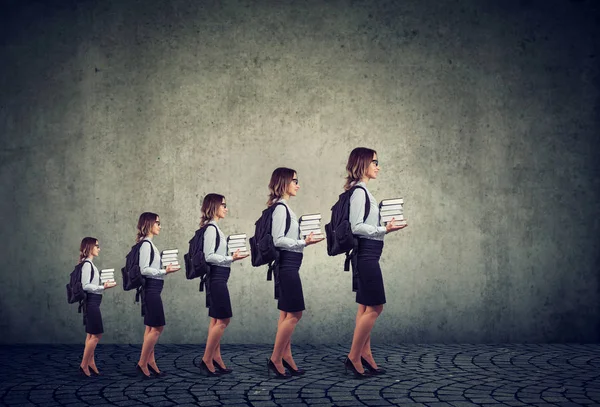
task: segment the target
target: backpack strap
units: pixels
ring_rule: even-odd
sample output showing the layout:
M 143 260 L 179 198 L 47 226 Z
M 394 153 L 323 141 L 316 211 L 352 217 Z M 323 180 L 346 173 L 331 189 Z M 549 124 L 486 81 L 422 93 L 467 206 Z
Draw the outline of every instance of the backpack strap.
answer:
M 86 261 L 82 262 L 82 269 L 83 267 L 83 263 L 89 263 L 91 268 L 91 275 L 89 283 L 91 283 L 94 277 L 94 268 L 92 262 L 88 261 L 90 260 L 84 260 Z
M 291 225 L 291 216 L 287 207 L 287 205 L 281 202 L 279 202 L 272 206 L 274 211 L 276 206 L 279 205 L 283 205 L 286 211 L 286 225 L 284 233 L 284 235 L 288 233 Z
M 220 244 L 220 238 L 218 228 L 216 225 L 212 224 L 208 224 L 208 226 L 213 226 L 215 229 L 216 234 L 215 245 L 215 253 L 218 249 Z
M 144 242 L 148 242 L 151 246 L 150 255 L 149 267 L 151 265 L 154 259 L 154 251 L 151 242 L 147 240 L 141 240 L 142 244 L 140 245 L 140 249 Z
M 363 222 L 365 222 L 370 212 L 370 200 L 367 191 L 364 187 L 360 186 L 356 186 L 353 188 L 357 189 L 359 188 L 363 190 L 365 194 L 365 208 L 364 213 Z

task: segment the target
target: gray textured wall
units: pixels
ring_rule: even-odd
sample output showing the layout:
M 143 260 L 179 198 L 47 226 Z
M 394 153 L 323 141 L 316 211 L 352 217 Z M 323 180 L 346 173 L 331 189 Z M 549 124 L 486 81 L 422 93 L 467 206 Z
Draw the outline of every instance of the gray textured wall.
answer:
M 276 165 L 297 168 L 302 188 L 291 204 L 297 214 L 319 211 L 326 215 L 342 188 L 346 157 L 353 147 L 364 145 L 378 150 L 383 171 L 369 187 L 378 199 L 403 195 L 410 228 L 387 237 L 382 260 L 388 303 L 374 330 L 374 342 L 506 342 L 597 341 L 599 329 L 599 167 L 596 163 L 599 107 L 598 8 L 592 1 L 409 1 L 397 2 L 293 2 L 107 1 L 45 5 L 16 2 L 2 20 L 0 120 L 0 210 L 2 214 L 0 306 L 0 342 L 82 342 L 81 317 L 65 300 L 64 286 L 77 257 L 80 238 L 89 234 L 99 239 L 103 249 L 96 263 L 102 268 L 120 267 L 134 238 L 137 216 L 144 210 L 160 214 L 164 230 L 154 241 L 160 249 L 177 247 L 183 251 L 198 222 L 200 201 L 207 192 L 221 192 L 228 200 L 231 215 L 220 225 L 226 233 L 251 232 L 266 199 L 268 178 Z M 293 340 L 306 343 L 350 342 L 356 308 L 348 274 L 341 272 L 342 258 L 329 258 L 323 244 L 306 249 L 302 273 L 307 309 Z M 227 343 L 272 343 L 278 313 L 263 269 L 253 269 L 248 260 L 233 266 L 230 280 L 234 317 L 223 339 Z M 181 272 L 168 276 L 163 293 L 167 323 L 161 342 L 204 343 L 208 321 L 203 294 Z M 143 325 L 132 295 L 119 288 L 106 292 L 102 306 L 106 342 L 141 343 Z

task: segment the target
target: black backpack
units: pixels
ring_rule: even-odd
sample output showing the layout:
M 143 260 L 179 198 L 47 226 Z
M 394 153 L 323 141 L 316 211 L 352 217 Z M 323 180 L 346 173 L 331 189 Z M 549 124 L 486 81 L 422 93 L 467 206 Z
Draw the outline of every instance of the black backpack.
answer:
M 91 274 L 90 283 L 93 279 L 94 275 L 94 268 L 91 262 L 86 260 L 75 266 L 74 270 L 70 273 L 70 282 L 66 285 L 67 295 L 67 300 L 69 304 L 79 302 L 78 312 L 81 313 L 83 303 L 86 299 L 86 293 L 83 289 L 83 285 L 81 281 L 83 264 L 90 263 L 91 269 Z
M 273 266 L 275 261 L 279 259 L 279 253 L 273 242 L 272 229 L 272 216 L 273 212 L 278 205 L 283 205 L 286 210 L 286 225 L 284 234 L 288 233 L 290 227 L 291 219 L 289 212 L 285 204 L 280 202 L 273 205 L 265 209 L 262 213 L 260 217 L 255 223 L 255 235 L 249 239 L 249 243 L 251 252 L 251 264 L 256 267 L 268 264 L 269 266 L 267 276 L 269 282 L 272 278 Z
M 220 237 L 216 226 L 212 224 L 206 224 L 196 231 L 194 237 L 189 242 L 189 250 L 184 256 L 184 263 L 186 270 L 186 278 L 190 280 L 197 278 L 201 278 L 200 282 L 199 291 L 203 291 L 207 276 L 210 271 L 210 264 L 206 262 L 205 255 L 203 251 L 204 243 L 204 235 L 206 230 L 209 226 L 213 226 L 217 232 L 215 246 L 215 253 L 220 244 Z
M 365 203 L 365 207 L 363 223 L 369 215 L 370 209 L 370 201 L 366 189 L 361 186 L 355 186 L 350 189 L 340 194 L 338 200 L 331 208 L 332 214 L 330 223 L 325 225 L 327 244 L 327 251 L 330 256 L 334 256 L 339 254 L 346 253 L 346 258 L 344 264 L 344 271 L 349 271 L 351 252 L 356 247 L 357 243 L 353 235 L 349 221 L 350 203 L 350 199 L 354 191 L 358 188 L 362 189 L 365 193 L 366 198 Z
M 126 291 L 136 289 L 136 295 L 135 302 L 139 302 L 139 298 L 144 284 L 144 279 L 139 266 L 139 255 L 141 246 L 146 242 L 152 244 L 146 240 L 142 240 L 133 246 L 130 251 L 126 256 L 126 265 L 121 269 L 123 281 L 123 289 Z M 150 264 L 152 264 L 154 257 L 154 251 L 151 246 L 150 257 Z

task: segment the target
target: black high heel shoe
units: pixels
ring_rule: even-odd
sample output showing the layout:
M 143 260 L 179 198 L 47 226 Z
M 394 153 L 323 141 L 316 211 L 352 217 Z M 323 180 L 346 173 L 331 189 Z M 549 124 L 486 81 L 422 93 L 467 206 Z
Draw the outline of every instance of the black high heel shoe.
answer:
M 345 371 L 346 374 L 349 369 L 354 374 L 355 378 L 366 378 L 370 375 L 366 372 L 360 373 L 355 367 L 352 362 L 349 358 L 346 358 L 345 363 L 344 361 Z
M 274 364 L 270 358 L 268 358 L 267 361 L 267 367 L 268 377 L 270 377 L 270 373 L 272 370 L 274 374 L 275 372 L 275 377 L 278 378 L 287 378 L 291 377 L 289 374 L 285 373 L 280 373 L 277 369 L 277 368 Z
M 87 375 L 81 366 L 79 366 L 79 371 L 80 375 L 81 375 L 87 378 L 91 377 L 91 373 L 90 375 Z
M 95 370 L 91 368 L 89 369 L 91 374 L 95 376 L 101 376 L 101 373 L 99 371 L 95 371 Z
M 151 377 L 150 375 L 146 375 L 141 368 L 141 366 L 140 365 L 136 363 L 136 370 L 138 374 L 139 375 L 140 375 L 145 379 L 150 379 Z
M 201 360 L 201 362 L 199 366 L 201 370 L 205 372 L 207 376 L 212 377 L 217 377 L 221 375 L 220 373 L 215 370 L 216 371 L 211 371 L 203 360 Z
M 167 376 L 167 373 L 163 371 L 159 372 L 154 369 L 151 365 L 147 364 L 147 367 L 150 372 L 156 377 L 163 377 Z
M 222 366 L 213 359 L 213 364 L 218 371 L 222 374 L 227 374 L 232 373 L 233 370 Z
M 386 370 L 381 368 L 375 368 L 367 361 L 362 357 L 361 358 L 361 363 L 366 366 L 369 371 L 371 375 L 381 375 L 386 373 Z
M 293 376 L 298 376 L 302 375 L 306 373 L 306 371 L 300 368 L 296 369 L 297 370 L 293 369 L 291 365 L 283 359 L 282 358 L 282 363 L 285 368 L 289 370 L 290 374 Z

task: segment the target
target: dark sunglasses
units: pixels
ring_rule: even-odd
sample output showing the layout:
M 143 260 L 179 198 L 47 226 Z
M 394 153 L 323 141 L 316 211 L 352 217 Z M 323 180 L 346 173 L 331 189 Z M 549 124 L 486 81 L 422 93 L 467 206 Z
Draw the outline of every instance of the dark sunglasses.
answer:
M 295 185 L 298 185 L 299 184 L 299 180 L 297 178 L 293 178 L 292 181 L 293 183 L 294 181 Z
M 372 164 L 373 163 L 377 166 L 379 166 L 379 161 L 375 159 L 376 160 L 372 160 Z
M 221 203 L 221 207 L 222 206 L 225 208 L 227 208 L 227 204 L 225 203 Z

